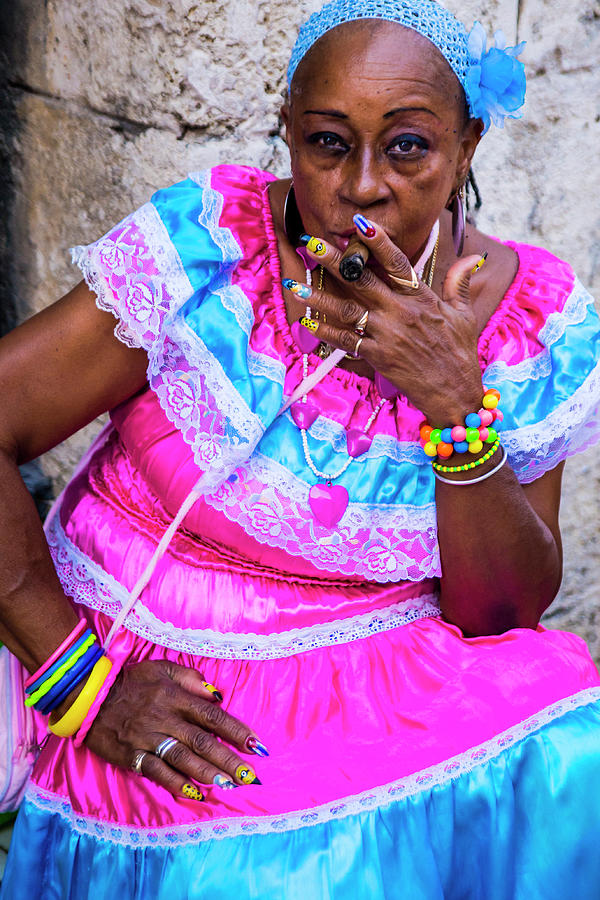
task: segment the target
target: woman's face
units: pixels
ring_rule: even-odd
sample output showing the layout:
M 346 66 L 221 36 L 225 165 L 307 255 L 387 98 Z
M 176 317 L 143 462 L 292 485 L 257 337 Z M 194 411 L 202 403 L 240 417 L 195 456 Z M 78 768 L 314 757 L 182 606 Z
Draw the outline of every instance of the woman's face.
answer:
M 395 23 L 369 21 L 344 24 L 325 35 L 302 60 L 293 80 L 290 104 L 283 108 L 296 197 L 305 229 L 343 249 L 354 230 L 352 216 L 358 212 L 383 226 L 393 240 L 413 261 L 426 244 L 431 228 L 459 184 L 463 184 L 481 131 L 477 122 L 466 122 L 463 91 L 443 56 L 425 38 Z

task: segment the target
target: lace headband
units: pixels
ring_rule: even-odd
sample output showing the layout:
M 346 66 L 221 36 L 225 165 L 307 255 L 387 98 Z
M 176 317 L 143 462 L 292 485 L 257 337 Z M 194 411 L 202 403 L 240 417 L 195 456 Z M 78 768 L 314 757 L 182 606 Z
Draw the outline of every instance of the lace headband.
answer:
M 495 32 L 495 45 L 488 50 L 485 30 L 477 21 L 468 35 L 461 23 L 447 10 L 434 0 L 333 0 L 311 15 L 301 28 L 290 58 L 287 75 L 288 89 L 298 65 L 317 40 L 330 30 L 343 23 L 364 19 L 375 19 L 396 22 L 428 39 L 442 54 L 463 87 L 471 117 L 483 119 L 486 132 L 492 122 L 502 128 L 506 117 L 521 118 L 525 94 L 525 76 L 523 63 L 517 59 L 525 45 L 525 41 L 514 47 L 507 47 L 505 35 L 500 31 Z

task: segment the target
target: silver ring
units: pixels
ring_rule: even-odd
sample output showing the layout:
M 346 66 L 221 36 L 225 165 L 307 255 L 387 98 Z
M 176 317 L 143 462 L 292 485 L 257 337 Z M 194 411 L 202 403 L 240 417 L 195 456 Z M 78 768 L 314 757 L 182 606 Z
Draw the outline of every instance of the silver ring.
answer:
M 131 769 L 138 774 L 142 775 L 142 762 L 144 758 L 149 753 L 146 751 L 137 751 L 132 764 Z
M 359 357 L 359 351 L 363 340 L 363 336 L 359 337 L 356 344 L 352 355 L 354 359 L 358 359 Z
M 165 757 L 169 750 L 173 748 L 173 747 L 180 742 L 172 736 L 161 741 L 154 751 L 156 756 L 162 759 Z
M 354 327 L 355 333 L 363 336 L 365 333 L 369 316 L 369 310 L 365 310 L 365 311 L 361 317 Z

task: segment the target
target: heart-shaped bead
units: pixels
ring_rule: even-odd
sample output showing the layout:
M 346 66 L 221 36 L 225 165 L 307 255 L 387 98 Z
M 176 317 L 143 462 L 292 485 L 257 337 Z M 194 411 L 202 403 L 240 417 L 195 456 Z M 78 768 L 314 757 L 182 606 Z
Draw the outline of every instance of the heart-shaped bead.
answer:
M 373 438 L 366 432 L 356 428 L 352 428 L 347 431 L 346 440 L 347 438 L 347 451 L 350 457 L 356 458 L 368 451 L 372 443 Z
M 314 517 L 326 527 L 332 529 L 342 518 L 347 508 L 349 500 L 348 492 L 344 486 L 319 483 L 311 487 L 309 493 L 309 504 Z
M 303 353 L 310 353 L 315 351 L 318 347 L 320 343 L 320 339 L 310 332 L 305 326 L 301 325 L 299 321 L 294 321 L 291 326 L 291 334 L 296 344 Z
M 303 402 L 299 400 L 290 407 L 290 412 L 293 420 L 298 428 L 308 430 L 319 415 L 319 409 L 313 404 L 309 402 Z
M 375 385 L 381 397 L 389 401 L 399 395 L 400 391 L 394 384 L 384 377 L 379 372 L 375 372 Z

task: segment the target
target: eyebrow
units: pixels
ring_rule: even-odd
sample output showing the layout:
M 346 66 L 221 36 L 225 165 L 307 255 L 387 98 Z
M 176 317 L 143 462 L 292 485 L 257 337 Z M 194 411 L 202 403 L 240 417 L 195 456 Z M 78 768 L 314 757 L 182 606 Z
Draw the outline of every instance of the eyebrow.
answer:
M 383 115 L 383 119 L 388 119 L 399 113 L 414 112 L 423 112 L 435 117 L 435 118 L 439 118 L 433 111 L 425 107 L 412 107 L 397 107 L 387 112 Z M 329 110 L 305 110 L 303 115 L 318 115 L 332 117 L 340 119 L 347 119 L 349 115 L 337 110 L 331 109 Z

